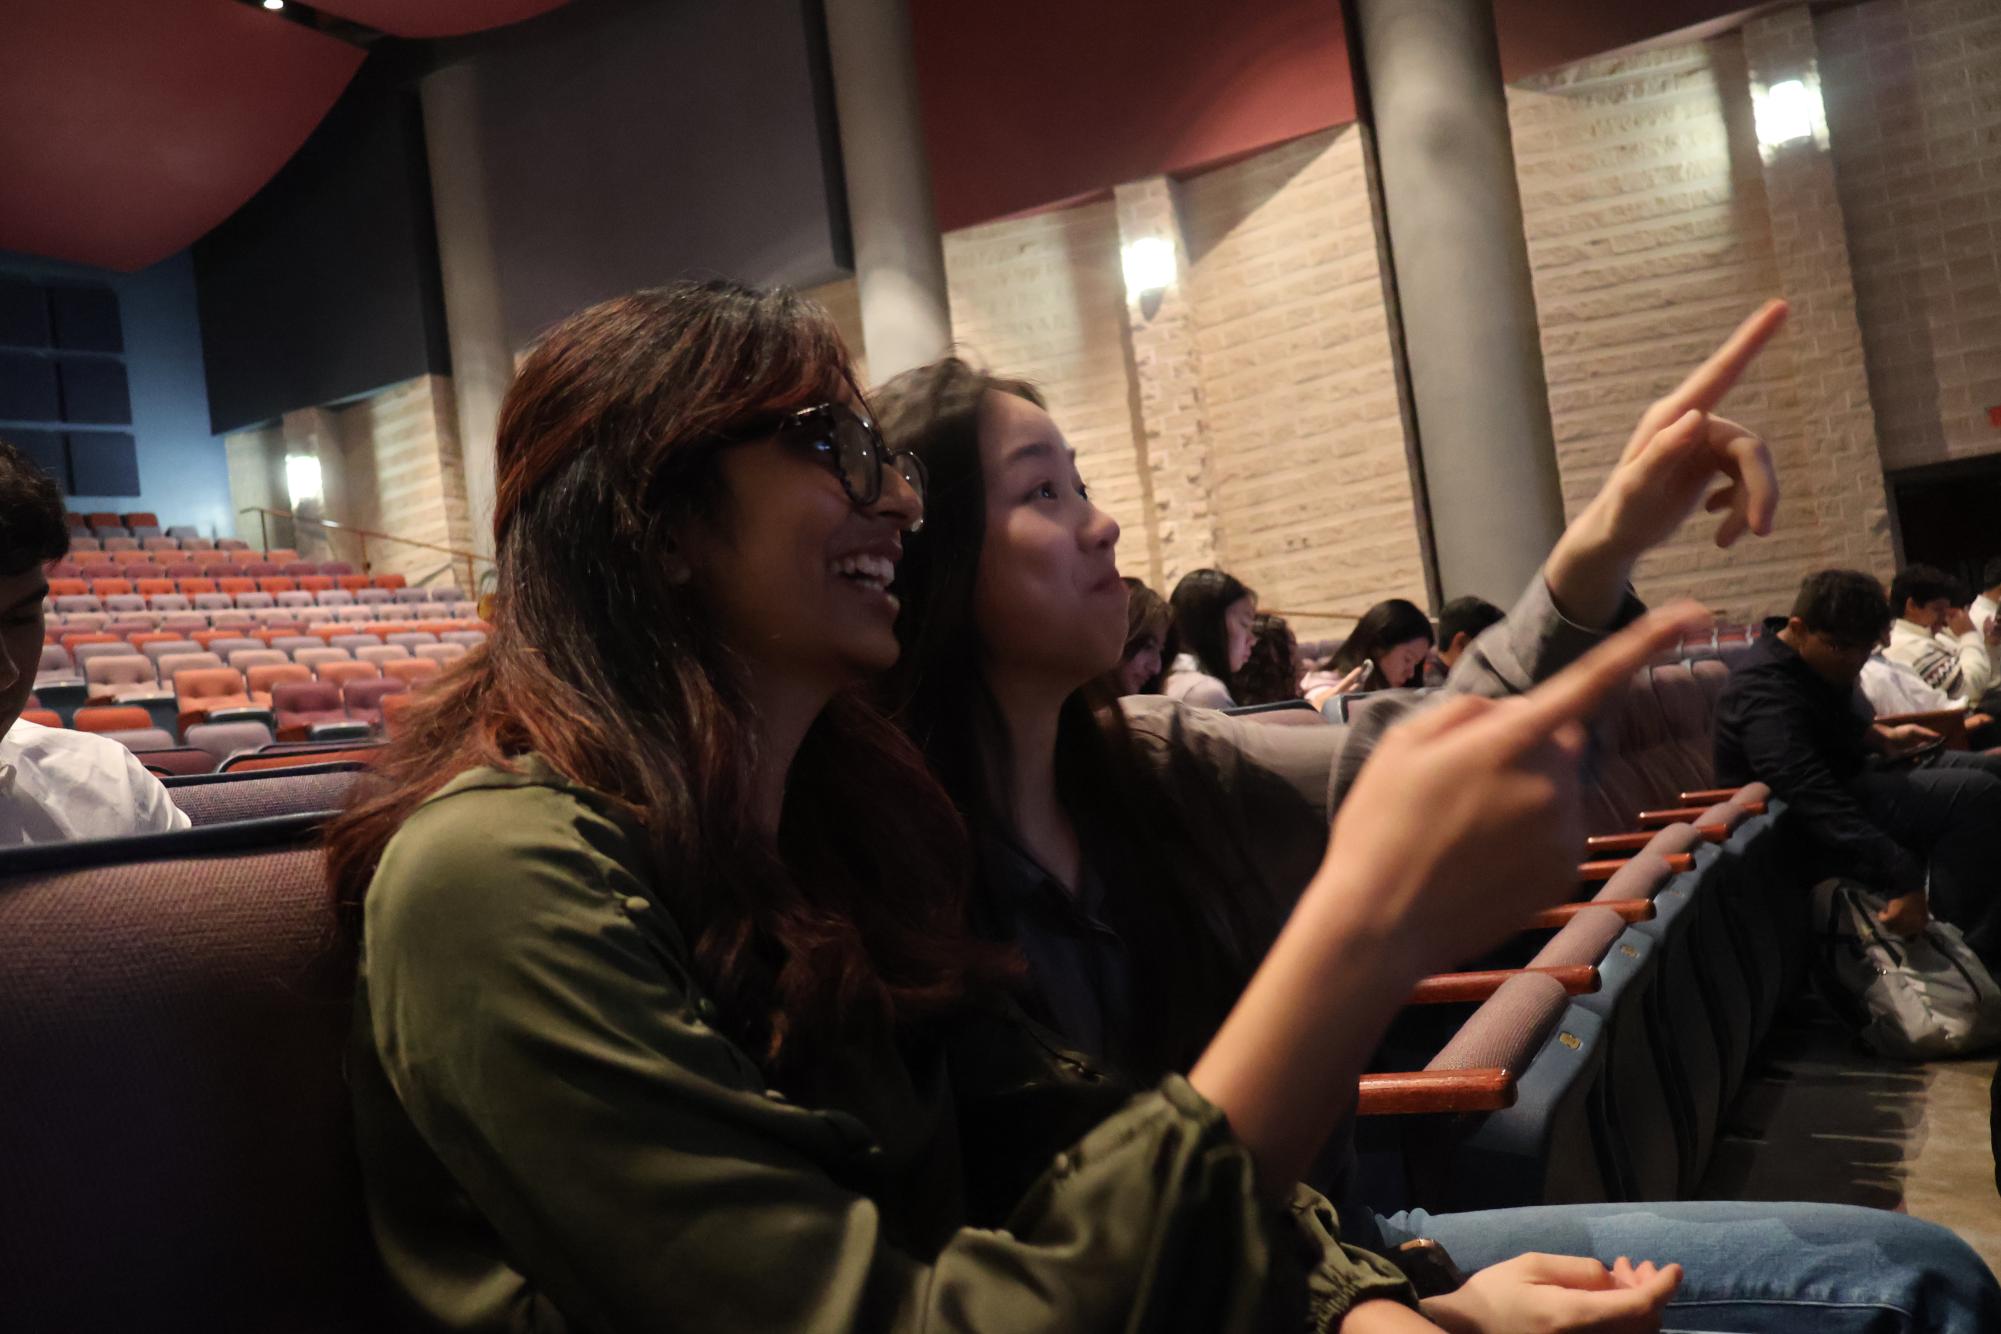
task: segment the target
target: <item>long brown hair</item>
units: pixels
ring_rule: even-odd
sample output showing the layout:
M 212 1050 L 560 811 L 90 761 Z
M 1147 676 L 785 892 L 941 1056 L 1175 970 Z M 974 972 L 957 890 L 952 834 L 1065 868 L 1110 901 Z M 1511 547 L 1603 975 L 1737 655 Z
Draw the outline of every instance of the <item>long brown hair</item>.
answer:
M 699 595 L 672 577 L 675 534 L 697 514 L 727 523 L 729 498 L 719 470 L 720 441 L 741 425 L 838 396 L 849 374 L 844 346 L 824 311 L 796 295 L 716 283 L 647 290 L 590 307 L 547 332 L 521 365 L 503 403 L 496 438 L 497 595 L 490 639 L 405 715 L 404 732 L 377 767 L 378 780 L 329 832 L 329 875 L 337 902 L 353 920 L 388 841 L 413 808 L 462 771 L 506 767 L 531 750 L 571 781 L 604 794 L 645 832 L 663 901 L 692 940 L 697 970 L 721 1007 L 725 1029 L 795 1089 L 808 1088 L 828 1047 L 860 1026 L 909 1026 L 950 1006 L 993 955 L 964 927 L 965 837 L 950 804 L 907 739 L 856 693 L 837 696 L 811 728 L 794 761 L 776 843 L 752 819 L 759 755 L 741 669 Z
M 1090 847 L 1109 858 L 1095 867 L 1107 886 L 1106 909 L 1128 948 L 1132 969 L 1133 1049 L 1116 1054 L 1129 1074 L 1148 1081 L 1170 1070 L 1186 1070 L 1226 1015 L 1276 928 L 1275 910 L 1245 888 L 1247 857 L 1233 871 L 1214 864 L 1191 840 L 1164 841 L 1158 832 L 1182 819 L 1206 819 L 1204 810 L 1187 811 L 1144 755 L 1103 677 L 1074 691 L 1060 708 L 1056 748 L 1058 797 Z M 985 650 L 974 612 L 974 589 L 986 534 L 986 494 L 980 456 L 981 405 L 988 393 L 1012 394 L 1042 407 L 1042 396 L 1027 382 L 991 375 L 955 357 L 902 373 L 870 394 L 877 421 L 892 448 L 916 451 L 929 469 L 926 529 L 908 541 L 896 581 L 903 607 L 896 626 L 904 650 L 883 684 L 891 707 L 921 747 L 976 835 L 1010 834 L 1015 820 L 1005 801 L 1013 759 L 1001 709 L 981 669 Z M 986 905 L 985 887 L 976 884 L 976 917 Z

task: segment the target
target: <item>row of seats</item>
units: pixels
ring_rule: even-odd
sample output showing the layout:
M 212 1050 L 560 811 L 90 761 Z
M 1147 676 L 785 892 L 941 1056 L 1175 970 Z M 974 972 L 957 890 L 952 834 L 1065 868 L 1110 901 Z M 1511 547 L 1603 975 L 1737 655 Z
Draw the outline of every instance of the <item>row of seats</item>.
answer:
M 348 561 L 305 561 L 293 550 L 261 552 L 245 547 L 183 546 L 177 540 L 164 538 L 130 539 L 101 539 L 73 539 L 69 556 L 49 564 L 51 574 L 68 575 L 67 566 L 99 567 L 143 567 L 184 566 L 200 569 L 247 567 L 270 567 L 273 571 L 300 574 L 353 574 L 356 568 Z
M 212 553 L 227 553 L 237 559 L 268 559 L 283 555 L 295 559 L 297 554 L 281 548 L 260 555 L 248 543 L 232 539 L 214 540 L 198 536 L 156 536 L 109 529 L 101 536 L 72 534 L 69 541 L 72 553 L 117 553 L 140 552 L 167 555 L 180 552 L 203 553 L 203 559 L 212 558 Z
M 400 600 L 385 590 L 372 590 L 374 596 L 367 598 L 344 590 L 318 592 L 290 591 L 273 594 L 260 592 L 113 594 L 102 599 L 90 594 L 66 594 L 50 600 L 45 614 L 59 624 L 71 624 L 76 615 L 129 616 L 151 613 L 193 612 L 213 615 L 220 612 L 283 609 L 309 613 L 316 608 L 370 608 L 374 610 L 347 614 L 352 619 L 381 619 L 410 615 L 467 618 L 477 615 L 477 603 L 452 596 L 457 589 L 415 590 L 424 596 Z M 424 611 L 428 608 L 444 608 L 440 611 Z
M 425 599 L 435 599 L 442 589 L 410 589 L 401 575 L 321 575 L 299 576 L 248 573 L 252 567 L 243 567 L 244 573 L 222 575 L 206 574 L 176 575 L 128 569 L 121 573 L 89 577 L 50 576 L 49 596 L 56 598 L 90 596 L 100 598 L 137 593 L 141 595 L 256 592 L 279 593 L 303 592 L 311 594 L 340 590 L 355 594 L 372 590 L 390 591 L 400 600 L 403 593 L 421 594 Z M 452 588 L 450 600 L 461 600 L 457 590 Z
M 1781 1003 L 1805 978 L 1807 885 L 1791 830 L 1763 784 L 1731 792 L 1716 790 L 1709 756 L 1714 704 L 1728 669 L 1713 658 L 1659 663 L 1638 672 L 1595 722 L 1585 788 L 1590 830 L 1579 871 L 1579 901 L 1452 979 L 1431 979 L 1395 1024 L 1361 1093 L 1357 1140 L 1363 1196 L 1378 1208 L 1474 1209 L 1538 1204 L 1671 1199 L 1694 1194 L 1713 1155 L 1718 1130 Z M 1365 717 L 1386 695 L 1351 697 L 1350 718 Z M 1290 716 L 1311 727 L 1320 717 L 1308 707 Z

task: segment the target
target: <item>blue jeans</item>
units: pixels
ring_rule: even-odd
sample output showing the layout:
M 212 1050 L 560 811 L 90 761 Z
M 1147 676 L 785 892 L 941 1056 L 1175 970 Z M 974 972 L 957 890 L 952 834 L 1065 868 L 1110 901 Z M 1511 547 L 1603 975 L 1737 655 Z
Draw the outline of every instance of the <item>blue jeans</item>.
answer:
M 1684 1265 L 1684 1279 L 1663 1320 L 1663 1330 L 1689 1334 L 1987 1334 L 2001 1330 L 2001 1288 L 1980 1258 L 1951 1231 L 1906 1215 L 1863 1207 L 1812 1203 L 1672 1202 L 1535 1207 L 1436 1215 L 1412 1211 L 1377 1220 L 1388 1248 L 1420 1235 L 1440 1242 L 1465 1274 L 1530 1251 L 1595 1257 L 1610 1265 L 1618 1256 Z

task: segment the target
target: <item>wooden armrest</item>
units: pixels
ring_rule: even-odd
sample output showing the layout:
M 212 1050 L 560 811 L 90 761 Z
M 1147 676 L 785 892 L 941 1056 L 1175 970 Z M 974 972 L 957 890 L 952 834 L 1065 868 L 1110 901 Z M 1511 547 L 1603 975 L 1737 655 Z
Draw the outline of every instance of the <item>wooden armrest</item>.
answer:
M 1940 735 L 1946 749 L 1965 750 L 1970 748 L 1965 721 L 1968 711 L 1964 706 L 1946 710 L 1877 716 L 1874 720 L 1875 724 L 1883 726 L 1914 724 L 1926 727 Z
M 1626 923 L 1650 920 L 1656 915 L 1655 904 L 1649 899 L 1591 900 L 1563 904 L 1538 913 L 1529 921 L 1524 929 L 1543 929 L 1560 928 L 1586 909 L 1597 908 L 1612 910 Z
M 1677 822 L 1692 822 L 1716 803 L 1708 805 L 1640 812 L 1637 821 L 1643 828 L 1658 829 Z M 1740 803 L 1737 808 L 1749 816 L 1765 814 L 1766 804 L 1762 802 Z
M 1722 788 L 1678 793 L 1677 799 L 1685 804 L 1703 809 L 1720 802 L 1732 800 L 1742 789 L 1740 788 Z
M 1579 880 L 1586 883 L 1601 882 L 1608 880 L 1628 863 L 1622 859 L 1589 861 L 1579 865 Z M 1681 874 L 1694 868 L 1694 855 L 1687 853 L 1668 854 L 1667 861 L 1670 872 Z
M 1501 1111 L 1516 1102 L 1516 1078 L 1499 1067 L 1459 1070 L 1427 1071 L 1368 1074 L 1359 1079 L 1357 1114 L 1362 1116 Z
M 1586 839 L 1586 854 L 1628 854 L 1639 851 L 1651 842 L 1657 831 L 1644 830 L 1624 834 L 1595 836 Z M 1698 834 L 1707 842 L 1720 843 L 1727 841 L 1730 830 L 1719 823 L 1696 826 Z
M 1488 970 L 1436 974 L 1420 979 L 1405 1004 L 1412 1005 L 1479 1002 L 1488 999 L 1508 980 L 1524 972 L 1542 973 L 1555 978 L 1570 996 L 1598 991 L 1599 977 L 1596 965 L 1571 965 L 1567 966 Z

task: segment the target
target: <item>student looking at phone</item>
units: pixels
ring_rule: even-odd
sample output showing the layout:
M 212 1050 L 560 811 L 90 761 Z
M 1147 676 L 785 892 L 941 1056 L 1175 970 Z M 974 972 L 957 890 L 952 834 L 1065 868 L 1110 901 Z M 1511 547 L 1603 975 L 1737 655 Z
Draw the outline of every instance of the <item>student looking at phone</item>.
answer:
M 1826 570 L 1807 577 L 1784 628 L 1759 640 L 1736 664 L 1717 707 L 1716 778 L 1727 786 L 1763 779 L 1801 822 L 1830 873 L 1854 874 L 1890 899 L 1881 920 L 1895 931 L 1920 931 L 1932 912 L 1965 930 L 1968 942 L 1991 966 L 2001 959 L 2001 884 L 1992 873 L 2001 851 L 2001 763 L 1990 757 L 1942 751 L 1936 734 L 1918 725 L 1879 727 L 1857 689 L 1862 670 L 1893 617 L 1891 602 L 1875 577 L 1859 571 Z

